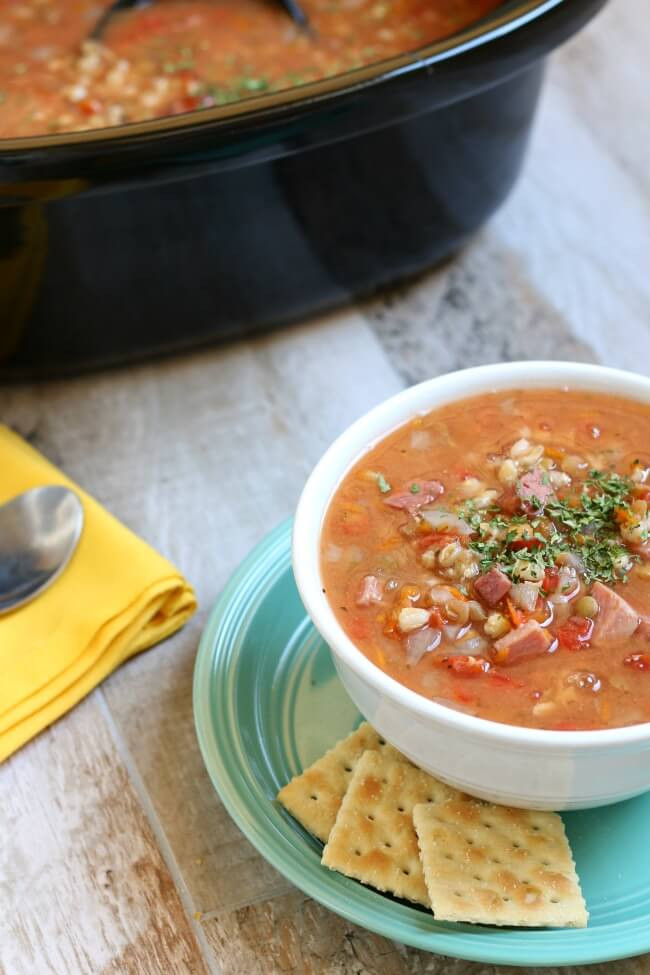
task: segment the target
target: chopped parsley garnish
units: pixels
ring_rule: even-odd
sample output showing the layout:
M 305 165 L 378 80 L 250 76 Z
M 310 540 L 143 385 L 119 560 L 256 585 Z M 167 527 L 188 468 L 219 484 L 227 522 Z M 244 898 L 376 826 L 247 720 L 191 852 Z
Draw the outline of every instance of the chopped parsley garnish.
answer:
M 480 570 L 484 572 L 496 565 L 513 580 L 542 581 L 546 570 L 554 567 L 562 553 L 572 553 L 580 562 L 582 574 L 588 583 L 597 580 L 612 584 L 619 580 L 626 581 L 630 566 L 638 558 L 631 554 L 621 538 L 619 527 L 620 518 L 630 511 L 632 484 L 630 480 L 615 473 L 592 470 L 584 483 L 580 494 L 572 493 L 563 498 L 551 497 L 544 506 L 529 498 L 533 514 L 506 517 L 496 506 L 480 513 L 470 501 L 458 511 L 477 536 L 468 545 L 479 557 Z
M 376 482 L 381 493 L 387 493 L 391 491 L 391 486 L 384 476 L 381 472 L 377 477 Z
M 415 494 L 419 493 L 421 489 L 419 483 L 415 482 L 410 485 L 410 489 L 411 493 Z

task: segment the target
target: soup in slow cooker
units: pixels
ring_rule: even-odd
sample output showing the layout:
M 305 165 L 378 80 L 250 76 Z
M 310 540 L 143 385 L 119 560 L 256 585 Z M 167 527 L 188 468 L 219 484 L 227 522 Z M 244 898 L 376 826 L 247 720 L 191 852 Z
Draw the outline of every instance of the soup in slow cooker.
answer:
M 650 409 L 642 404 L 592 393 L 538 390 L 491 394 L 444 406 L 398 429 L 369 451 L 345 477 L 329 505 L 322 536 L 322 574 L 327 597 L 344 630 L 370 660 L 399 682 L 433 700 L 490 720 L 544 729 L 601 729 L 650 721 Z
M 53 132 L 94 129 L 225 104 L 265 92 L 280 90 L 344 72 L 409 51 L 452 34 L 496 8 L 502 0 L 304 0 L 303 7 L 312 25 L 309 33 L 295 26 L 278 0 L 159 0 L 147 7 L 115 16 L 100 43 L 86 40 L 110 0 L 0 0 L 0 137 L 17 137 Z

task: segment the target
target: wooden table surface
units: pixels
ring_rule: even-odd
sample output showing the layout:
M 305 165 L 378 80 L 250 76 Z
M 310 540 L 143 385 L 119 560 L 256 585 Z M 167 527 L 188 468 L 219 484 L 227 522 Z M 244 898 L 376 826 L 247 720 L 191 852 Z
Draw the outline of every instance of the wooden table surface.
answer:
M 308 471 L 325 447 L 356 416 L 404 384 L 469 364 L 516 358 L 570 358 L 650 370 L 650 96 L 648 0 L 618 0 L 553 59 L 524 175 L 505 207 L 455 261 L 381 298 L 316 322 L 176 360 L 64 382 L 1 389 L 0 414 L 125 522 L 178 564 L 197 589 L 201 610 L 186 628 L 166 643 L 126 664 L 77 708 L 0 767 L 0 970 L 7 975 L 102 973 L 381 975 L 488 972 L 494 968 L 447 959 L 409 949 L 349 925 L 297 891 L 259 857 L 230 820 L 209 783 L 195 740 L 191 699 L 192 670 L 199 636 L 210 607 L 235 566 L 255 543 L 292 510 Z M 650 956 L 599 966 L 614 975 L 650 971 Z

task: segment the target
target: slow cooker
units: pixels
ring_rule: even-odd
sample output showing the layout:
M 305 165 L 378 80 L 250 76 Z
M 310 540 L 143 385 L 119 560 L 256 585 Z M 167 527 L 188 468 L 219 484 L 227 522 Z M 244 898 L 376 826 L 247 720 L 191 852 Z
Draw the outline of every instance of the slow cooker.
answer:
M 4 379 L 60 375 L 171 352 L 296 320 L 363 296 L 427 268 L 457 250 L 505 199 L 520 171 L 541 88 L 546 56 L 597 12 L 605 0 L 509 0 L 479 22 L 452 37 L 406 55 L 283 92 L 264 94 L 230 105 L 115 128 L 0 141 L 0 374 Z

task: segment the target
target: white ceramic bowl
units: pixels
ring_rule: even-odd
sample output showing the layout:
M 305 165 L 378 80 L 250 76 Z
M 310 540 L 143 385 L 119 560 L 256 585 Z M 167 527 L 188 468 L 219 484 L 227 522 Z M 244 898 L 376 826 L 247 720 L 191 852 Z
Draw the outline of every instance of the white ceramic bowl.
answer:
M 332 650 L 338 674 L 355 704 L 384 737 L 419 766 L 466 792 L 501 803 L 531 808 L 561 810 L 605 805 L 650 789 L 650 723 L 610 730 L 578 732 L 555 732 L 501 724 L 458 712 L 430 701 L 408 689 L 380 670 L 356 647 L 339 624 L 324 595 L 320 567 L 320 536 L 324 515 L 334 491 L 351 466 L 379 440 L 412 417 L 449 402 L 490 391 L 524 388 L 572 388 L 612 393 L 650 404 L 650 380 L 641 376 L 597 366 L 557 362 L 522 362 L 480 367 L 441 376 L 410 388 L 384 402 L 349 427 L 323 456 L 306 483 L 297 508 L 293 537 L 293 566 L 298 589 L 310 617 Z

